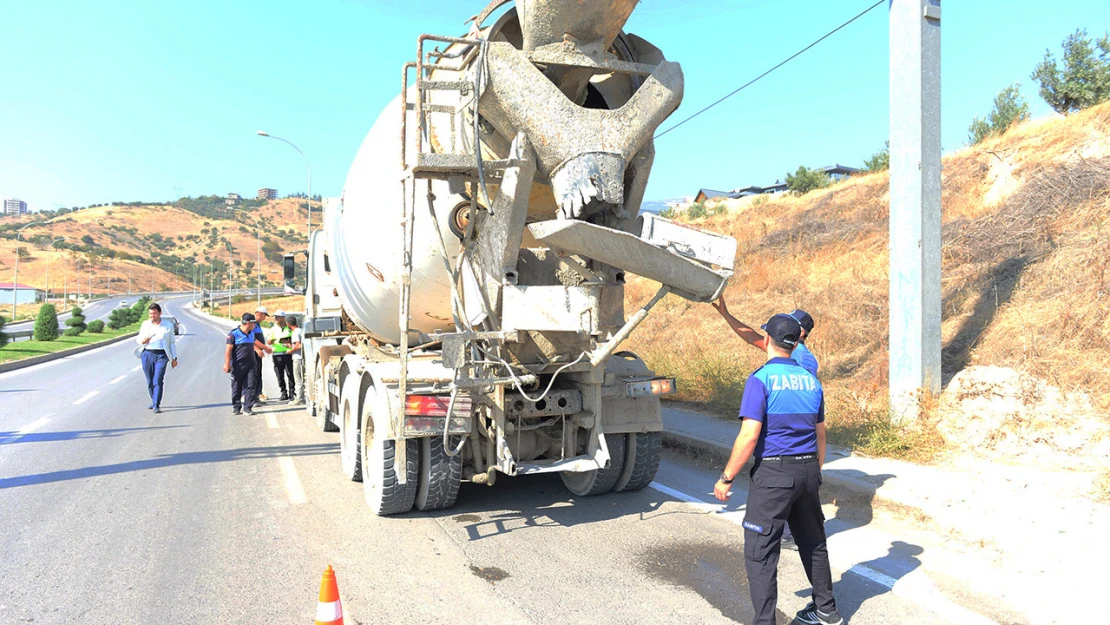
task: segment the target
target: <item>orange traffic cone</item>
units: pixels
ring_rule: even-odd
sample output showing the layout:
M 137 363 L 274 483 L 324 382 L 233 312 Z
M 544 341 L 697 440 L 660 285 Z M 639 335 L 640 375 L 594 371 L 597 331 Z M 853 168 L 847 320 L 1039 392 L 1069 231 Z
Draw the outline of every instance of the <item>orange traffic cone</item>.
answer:
M 323 574 L 321 583 L 317 610 L 315 619 L 315 625 L 343 625 L 343 614 L 335 574 L 330 564 Z

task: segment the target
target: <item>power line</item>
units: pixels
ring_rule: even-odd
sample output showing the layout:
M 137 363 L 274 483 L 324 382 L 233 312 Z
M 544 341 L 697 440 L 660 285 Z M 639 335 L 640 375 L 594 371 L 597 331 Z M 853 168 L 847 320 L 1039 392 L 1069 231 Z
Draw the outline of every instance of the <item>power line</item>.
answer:
M 672 131 L 750 86 L 812 48 L 834 34 L 889 0 L 879 0 L 879 1 L 826 34 L 768 70 L 716 101 L 653 137 L 657 139 Z

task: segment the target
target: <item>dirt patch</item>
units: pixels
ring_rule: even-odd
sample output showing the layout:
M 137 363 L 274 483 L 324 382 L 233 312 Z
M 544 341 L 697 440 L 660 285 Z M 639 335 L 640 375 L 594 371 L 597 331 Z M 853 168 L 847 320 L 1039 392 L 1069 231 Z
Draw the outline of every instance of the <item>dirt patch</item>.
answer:
M 497 567 L 478 567 L 471 564 L 470 569 L 472 574 L 483 579 L 492 584 L 508 578 L 510 574 L 503 570 Z
M 1110 425 L 1099 415 L 1089 395 L 1077 392 L 1067 393 L 1043 380 L 1010 368 L 991 366 L 968 367 L 956 375 L 939 401 L 937 429 L 952 448 L 981 454 L 994 454 L 1004 459 L 1054 468 L 1090 469 L 1104 465 L 1110 457 Z

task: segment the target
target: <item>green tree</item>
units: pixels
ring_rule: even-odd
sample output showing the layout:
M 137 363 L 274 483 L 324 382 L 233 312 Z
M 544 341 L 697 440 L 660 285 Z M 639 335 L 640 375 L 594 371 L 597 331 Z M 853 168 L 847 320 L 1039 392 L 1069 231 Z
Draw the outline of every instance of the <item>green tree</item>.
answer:
M 105 328 L 105 323 L 100 320 L 93 320 L 95 321 L 89 322 L 87 328 L 88 332 L 98 334 L 103 332 Z
M 794 174 L 786 173 L 786 183 L 789 190 L 799 195 L 803 195 L 811 191 L 829 186 L 831 180 L 826 173 L 818 169 L 809 169 L 801 165 Z
M 1063 68 L 1059 67 L 1051 51 L 1047 50 L 1042 61 L 1032 73 L 1031 78 L 1040 84 L 1040 95 L 1053 109 L 1062 114 L 1069 114 L 1110 99 L 1110 33 L 1094 42 L 1084 28 L 1068 36 L 1062 44 L 1063 52 L 1062 60 Z
M 974 145 L 989 137 L 1004 134 L 1014 123 L 1026 120 L 1030 116 L 1028 103 L 1020 94 L 1020 84 L 1016 83 L 1005 88 L 996 95 L 994 102 L 994 108 L 985 119 L 980 117 L 976 116 L 969 127 L 969 144 Z
M 885 142 L 884 148 L 864 161 L 864 170 L 870 173 L 873 173 L 888 170 L 890 162 L 889 145 L 889 140 Z
M 0 348 L 6 345 L 8 341 L 8 336 L 2 331 L 5 324 L 7 320 L 0 314 Z
M 85 331 L 87 327 L 82 309 L 75 306 L 71 311 L 70 317 L 66 320 L 65 324 L 68 328 L 65 332 L 65 336 L 76 336 Z
M 19 246 L 16 251 L 17 255 L 20 260 L 27 260 L 31 258 L 31 254 L 27 248 L 23 246 Z
M 56 308 L 51 304 L 44 304 L 39 310 L 34 326 L 33 335 L 34 340 L 41 341 L 52 341 L 57 339 L 59 335 L 59 331 Z
M 86 234 L 81 237 L 81 241 L 87 245 L 95 245 L 95 242 L 91 235 Z

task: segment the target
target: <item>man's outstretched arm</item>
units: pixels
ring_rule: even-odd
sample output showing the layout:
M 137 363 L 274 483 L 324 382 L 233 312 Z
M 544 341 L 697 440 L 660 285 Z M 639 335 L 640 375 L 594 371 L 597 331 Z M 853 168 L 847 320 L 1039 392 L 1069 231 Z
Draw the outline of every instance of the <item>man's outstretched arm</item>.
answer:
M 721 315 L 737 335 L 741 337 L 744 341 L 756 348 L 762 350 L 766 350 L 766 338 L 757 331 L 743 323 L 730 314 L 728 310 L 723 296 L 711 304 Z

